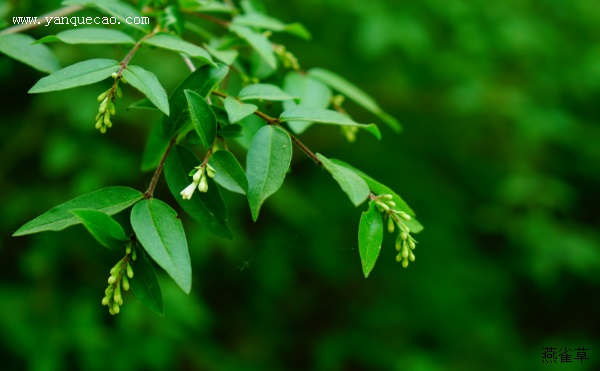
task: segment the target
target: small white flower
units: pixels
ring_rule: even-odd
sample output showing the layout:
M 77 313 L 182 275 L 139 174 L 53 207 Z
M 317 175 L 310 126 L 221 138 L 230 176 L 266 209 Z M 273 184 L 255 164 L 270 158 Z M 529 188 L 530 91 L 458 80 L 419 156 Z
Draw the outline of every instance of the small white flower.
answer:
M 184 190 L 180 192 L 181 195 L 184 200 L 190 200 L 196 188 L 197 184 L 196 182 L 192 182 L 191 184 L 187 186 Z

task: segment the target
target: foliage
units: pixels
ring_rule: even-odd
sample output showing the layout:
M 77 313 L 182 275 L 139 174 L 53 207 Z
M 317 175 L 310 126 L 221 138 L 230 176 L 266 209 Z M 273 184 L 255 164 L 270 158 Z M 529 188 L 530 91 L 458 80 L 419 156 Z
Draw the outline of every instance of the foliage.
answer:
M 108 306 L 110 314 L 118 314 L 123 303 L 121 289 L 127 291 L 139 249 L 162 267 L 186 294 L 190 292 L 192 283 L 191 262 L 186 237 L 180 217 L 168 204 L 154 197 L 155 187 L 163 169 L 169 188 L 184 211 L 218 237 L 233 238 L 228 226 L 228 212 L 220 191 L 221 187 L 247 196 L 253 220 L 257 221 L 262 204 L 282 186 L 292 160 L 292 141 L 318 165 L 327 169 L 340 184 L 355 206 L 360 206 L 369 196 L 373 199 L 369 213 L 377 205 L 386 215 L 392 233 L 395 220 L 402 229 L 402 241 L 414 243 L 409 229 L 397 215 L 412 219 L 406 212 L 393 210 L 392 194 L 374 195 L 352 166 L 342 167 L 311 151 L 282 124 L 289 122 L 304 122 L 303 131 L 311 124 L 338 124 L 355 138 L 356 129 L 361 128 L 382 139 L 378 126 L 356 123 L 341 106 L 342 96 L 336 97 L 335 110 L 329 109 L 331 94 L 317 96 L 330 100 L 313 105 L 287 93 L 282 89 L 301 92 L 308 102 L 315 98 L 306 89 L 319 82 L 348 96 L 398 129 L 400 124 L 388 117 L 368 95 L 341 77 L 324 69 L 302 71 L 295 56 L 285 50 L 285 46 L 269 41 L 270 31 L 288 31 L 299 36 L 308 37 L 301 24 L 288 25 L 259 11 L 244 1 L 240 10 L 231 2 L 220 4 L 229 21 L 212 17 L 207 19 L 222 26 L 226 31 L 208 38 L 207 44 L 228 40 L 217 48 L 203 48 L 183 39 L 179 35 L 189 22 L 182 14 L 202 15 L 210 4 L 180 2 L 178 6 L 152 2 L 140 5 L 139 10 L 120 0 L 108 0 L 94 3 L 67 0 L 63 5 L 81 5 L 94 7 L 130 26 L 122 29 L 86 28 L 65 31 L 41 38 L 40 43 L 59 42 L 70 44 L 127 44 L 131 49 L 120 62 L 113 59 L 88 59 L 60 69 L 41 79 L 30 89 L 28 93 L 47 93 L 93 84 L 112 77 L 113 85 L 96 98 L 100 103 L 95 126 L 104 135 L 113 124 L 111 116 L 116 115 L 116 102 L 123 97 L 122 84 L 129 84 L 146 96 L 140 107 L 160 110 L 163 114 L 158 134 L 163 145 L 155 146 L 155 138 L 149 138 L 145 156 L 159 161 L 144 168 L 157 168 L 144 195 L 127 187 L 113 187 L 86 194 L 52 209 L 17 230 L 13 235 L 18 236 L 49 230 L 59 230 L 81 222 L 100 244 L 110 249 L 122 247 L 128 252 L 112 270 L 102 304 Z M 152 72 L 131 63 L 138 49 L 146 45 L 178 53 L 192 71 L 169 97 L 158 79 Z M 264 120 L 265 125 L 254 132 L 247 152 L 245 172 L 234 155 L 227 146 L 247 129 L 244 120 L 252 113 Z M 155 312 L 162 313 L 159 289 L 144 259 L 140 266 L 145 284 L 138 284 L 139 299 Z M 40 45 L 21 44 L 22 49 L 33 49 L 28 55 L 46 59 L 42 62 L 11 53 L 15 39 L 9 37 L 0 48 L 17 59 L 35 67 L 50 65 L 55 60 L 47 46 L 38 52 Z M 368 258 L 363 257 L 363 244 L 373 245 L 372 233 L 382 236 L 383 225 L 369 222 L 371 232 L 358 234 L 365 278 L 376 263 L 370 251 L 381 246 L 369 246 Z M 131 211 L 130 225 L 123 226 L 133 231 L 127 239 L 121 225 L 109 216 L 130 207 Z M 260 111 L 278 101 L 295 101 L 294 105 L 284 108 L 277 119 Z M 206 151 L 202 162 L 185 145 L 192 147 L 199 144 Z M 143 13 L 154 17 L 154 27 L 137 27 L 150 22 L 131 22 L 144 19 Z M 239 121 L 233 140 L 227 129 Z M 349 191 L 357 180 L 361 195 Z M 227 85 L 235 77 L 241 80 L 238 86 Z M 401 250 L 404 255 L 403 266 L 408 266 L 407 251 Z M 76 7 L 58 11 L 66 13 L 80 9 Z M 197 69 L 190 58 L 202 64 Z M 389 196 L 387 203 L 378 201 Z M 227 63 L 216 62 L 213 57 Z M 76 25 L 77 18 L 69 23 Z

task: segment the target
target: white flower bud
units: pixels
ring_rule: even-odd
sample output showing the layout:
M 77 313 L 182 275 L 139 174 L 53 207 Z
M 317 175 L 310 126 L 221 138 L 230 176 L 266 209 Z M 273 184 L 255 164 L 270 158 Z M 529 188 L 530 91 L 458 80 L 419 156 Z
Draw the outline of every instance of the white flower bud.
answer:
M 111 75 L 112 78 L 115 79 L 119 76 L 118 75 L 117 72 L 113 72 Z
M 412 240 L 409 240 L 408 242 L 410 249 L 415 249 L 416 245 L 414 240 L 410 239 Z
M 389 233 L 393 233 L 395 228 L 393 219 L 394 218 L 390 217 L 388 219 L 388 229 Z
M 108 280 L 108 284 L 112 285 L 113 284 L 116 282 L 116 276 L 112 275 L 111 275 Z
M 410 262 L 406 259 L 404 259 L 403 258 L 402 263 L 403 268 L 407 268 L 409 263 Z
M 107 306 L 109 302 L 109 297 L 104 297 L 102 300 L 102 304 L 103 306 Z
M 411 252 L 413 251 L 409 251 L 409 260 L 412 262 L 416 261 L 415 260 L 415 255 Z
M 202 176 L 199 183 L 198 188 L 199 191 L 202 192 L 207 192 L 208 188 L 208 186 L 207 181 L 205 176 Z
M 216 173 L 215 169 L 209 164 L 207 164 L 206 170 L 208 177 L 213 178 L 215 178 L 214 177 Z
M 195 172 L 193 176 L 193 182 L 198 183 L 200 181 L 202 174 L 202 170 L 199 170 Z
M 100 102 L 104 100 L 107 96 L 108 95 L 108 91 L 105 92 L 101 94 L 97 97 L 98 102 Z
M 192 199 L 191 198 L 196 188 L 196 183 L 194 182 L 189 185 L 182 191 L 179 193 L 181 194 L 183 199 L 186 200 Z

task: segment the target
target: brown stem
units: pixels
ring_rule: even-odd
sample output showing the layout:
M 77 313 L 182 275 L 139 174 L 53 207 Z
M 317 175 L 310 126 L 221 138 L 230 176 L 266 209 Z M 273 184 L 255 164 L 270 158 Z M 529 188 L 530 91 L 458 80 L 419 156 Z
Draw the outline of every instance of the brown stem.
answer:
M 170 151 L 176 142 L 176 137 L 171 139 L 171 140 L 157 167 L 153 176 L 150 184 L 147 190 L 144 194 L 144 198 L 149 199 L 153 197 L 153 193 L 157 183 L 159 177 L 164 167 L 165 161 Z
M 319 166 L 321 167 L 325 166 L 323 164 L 315 154 L 307 147 L 295 136 L 286 129 L 281 126 L 282 125 L 276 125 L 286 131 L 290 137 L 293 143 L 303 152 L 310 158 Z
M 75 5 L 62 8 L 51 12 L 38 17 L 41 19 L 40 24 L 35 23 L 31 24 L 26 24 L 13 26 L 0 31 L 0 35 L 16 33 L 24 31 L 38 27 L 46 23 L 48 18 L 53 17 L 51 18 L 65 16 L 78 11 L 85 7 Z

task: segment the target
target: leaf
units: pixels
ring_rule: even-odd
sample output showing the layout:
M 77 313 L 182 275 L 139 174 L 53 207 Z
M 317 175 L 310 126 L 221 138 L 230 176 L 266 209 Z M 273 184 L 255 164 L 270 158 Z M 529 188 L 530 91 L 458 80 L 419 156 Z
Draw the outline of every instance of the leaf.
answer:
M 324 124 L 347 126 L 355 126 L 369 132 L 374 135 L 377 139 L 381 139 L 381 135 L 378 127 L 374 124 L 363 124 L 357 123 L 348 117 L 336 111 L 331 110 L 297 106 L 284 111 L 280 116 L 280 122 L 293 121 L 307 121 Z
M 252 84 L 243 88 L 238 95 L 239 99 L 242 100 L 258 99 L 274 101 L 282 101 L 295 99 L 282 90 L 277 86 L 270 84 Z
M 354 205 L 358 206 L 364 202 L 370 194 L 370 190 L 366 182 L 358 175 L 354 172 L 342 166 L 337 165 L 322 155 L 317 153 L 318 159 L 322 162 L 324 167 L 333 177 L 338 183 L 342 189 L 348 196 Z
M 81 28 L 63 31 L 55 35 L 47 36 L 37 41 L 37 43 L 61 42 L 69 44 L 135 44 L 136 42 L 132 37 L 120 31 L 111 29 L 92 27 L 87 27 L 85 28 Z
M 254 48 L 270 67 L 274 69 L 277 67 L 276 58 L 272 48 L 271 43 L 263 34 L 255 32 L 248 28 L 247 27 L 239 26 L 232 24 L 229 29 L 236 34 Z
M 158 111 L 159 109 L 147 98 L 143 98 L 131 104 L 126 108 L 128 109 L 138 109 L 145 110 Z
M 223 127 L 218 131 L 220 136 L 224 138 L 237 138 L 243 136 L 244 131 L 242 126 L 238 124 L 232 124 Z
M 286 32 L 307 40 L 311 38 L 310 33 L 301 24 L 297 23 L 290 24 L 288 25 L 275 18 L 259 13 L 250 13 L 236 16 L 232 21 L 234 25 L 253 27 L 280 32 Z
M 131 85 L 147 96 L 150 101 L 166 115 L 169 116 L 169 106 L 167 94 L 157 78 L 154 74 L 138 66 L 130 65 L 122 72 L 122 75 L 127 81 Z
M 217 124 L 215 115 L 210 106 L 202 96 L 191 90 L 184 90 L 188 104 L 188 108 L 192 123 L 204 147 L 209 150 L 216 138 L 217 128 Z
M 283 84 L 283 89 L 286 93 L 299 98 L 299 104 L 292 100 L 283 101 L 283 107 L 285 111 L 296 106 L 309 107 L 323 109 L 327 108 L 330 103 L 332 95 L 330 88 L 321 82 L 312 78 L 305 74 L 301 74 L 292 70 L 285 76 Z M 313 124 L 311 121 L 289 121 L 288 125 L 295 133 L 300 134 Z
M 180 192 L 192 182 L 192 178 L 189 175 L 190 170 L 202 163 L 192 152 L 185 148 L 180 146 L 175 146 L 168 155 L 165 164 L 164 171 L 168 186 L 171 192 L 184 211 L 193 219 L 206 228 L 212 233 L 221 237 L 232 239 L 232 235 L 227 226 L 227 209 L 216 183 L 211 178 L 207 178 L 208 184 L 208 192 L 202 193 L 197 190 L 190 200 L 183 200 Z
M 57 58 L 47 46 L 43 45 L 34 45 L 35 39 L 29 35 L 18 33 L 13 34 L 0 35 L 0 53 L 3 53 L 42 72 L 51 73 L 60 69 L 60 65 Z
M 116 0 L 91 1 L 87 0 L 66 0 L 62 2 L 62 6 L 71 5 L 83 5 L 89 7 L 95 8 L 118 19 L 119 24 L 124 24 L 141 30 L 146 32 L 150 30 L 149 24 L 135 24 L 134 20 L 141 18 L 142 15 L 136 8 L 129 4 Z M 128 18 L 131 23 L 127 22 Z
M 363 272 L 366 279 L 374 266 L 379 255 L 383 238 L 383 224 L 381 216 L 376 207 L 375 202 L 370 201 L 368 211 L 362 213 L 360 220 L 358 237 L 359 251 Z
M 142 157 L 141 169 L 143 172 L 150 171 L 156 168 L 158 165 L 169 144 L 169 140 L 164 136 L 161 123 L 157 122 L 153 127 L 146 142 L 146 145 Z
M 398 121 L 383 111 L 373 99 L 363 91 L 340 76 L 328 70 L 320 68 L 314 68 L 308 71 L 308 75 L 328 85 L 333 89 L 338 91 L 380 118 L 382 120 L 396 132 L 401 132 L 402 127 Z
M 75 209 L 70 212 L 80 219 L 82 223 L 92 236 L 102 245 L 109 249 L 113 249 L 123 247 L 129 240 L 126 236 L 124 231 L 120 224 L 117 222 L 107 214 L 103 212 L 91 209 Z
M 249 104 L 240 102 L 236 99 L 228 96 L 224 100 L 224 107 L 227 112 L 230 123 L 235 123 L 254 113 L 259 108 L 253 104 Z
M 90 209 L 100 211 L 112 215 L 127 208 L 140 200 L 143 196 L 141 192 L 131 188 L 119 186 L 115 186 L 105 188 L 80 196 L 55 207 L 27 223 L 16 231 L 12 236 L 18 236 L 46 231 L 58 231 L 70 226 L 81 222 L 79 218 L 72 214 L 70 210 L 81 209 Z
M 221 186 L 233 192 L 243 194 L 247 194 L 248 188 L 248 181 L 245 173 L 241 166 L 233 154 L 226 150 L 220 150 L 213 153 L 209 160 L 209 164 L 216 170 L 214 180 Z
M 133 208 L 131 214 L 131 224 L 138 240 L 152 259 L 169 274 L 185 293 L 190 293 L 192 280 L 191 262 L 186 238 L 182 223 L 177 214 L 169 205 L 160 200 L 154 198 L 141 200 Z
M 247 161 L 246 172 L 248 180 L 248 198 L 253 220 L 256 221 L 262 204 L 266 199 L 280 188 L 284 180 L 286 173 L 289 168 L 292 156 L 292 145 L 290 137 L 283 129 L 269 125 L 263 127 L 257 132 L 252 141 L 247 156 Z
M 164 33 L 158 33 L 150 38 L 143 41 L 142 43 L 164 49 L 185 54 L 209 64 L 215 65 L 209 53 L 203 48 L 189 42 L 183 40 L 176 35 Z
M 155 313 L 159 315 L 164 315 L 164 309 L 162 295 L 158 279 L 154 268 L 151 262 L 146 256 L 142 248 L 136 248 L 137 259 L 131 263 L 134 274 L 133 278 L 129 279 L 131 289 L 142 304 Z
M 390 194 L 393 196 L 392 201 L 394 201 L 396 205 L 395 209 L 406 212 L 408 214 L 412 217 L 410 221 L 404 221 L 404 224 L 410 229 L 411 233 L 418 233 L 424 229 L 420 222 L 415 218 L 415 214 L 414 212 L 401 197 L 388 187 L 378 182 L 363 172 L 340 160 L 334 159 L 329 160 L 337 165 L 344 167 L 352 171 L 361 177 L 367 184 L 372 192 L 377 195 L 384 194 Z
M 171 139 L 190 119 L 188 109 L 188 103 L 185 95 L 184 90 L 188 89 L 194 91 L 205 98 L 215 87 L 229 72 L 229 67 L 223 64 L 217 64 L 217 67 L 206 65 L 198 68 L 192 73 L 174 90 L 169 99 L 169 104 L 171 112 L 171 116 L 164 116 L 162 125 L 165 136 Z
M 62 90 L 95 83 L 108 78 L 111 74 L 119 69 L 119 64 L 116 60 L 104 59 L 92 59 L 71 65 L 53 73 L 50 75 L 39 80 L 29 91 L 29 93 L 38 93 Z
M 214 57 L 228 65 L 234 64 L 233 63 L 238 56 L 237 50 L 222 50 L 212 46 L 211 44 L 204 44 L 204 46 L 209 53 Z

